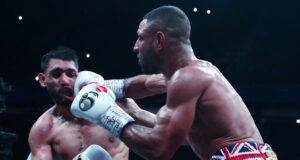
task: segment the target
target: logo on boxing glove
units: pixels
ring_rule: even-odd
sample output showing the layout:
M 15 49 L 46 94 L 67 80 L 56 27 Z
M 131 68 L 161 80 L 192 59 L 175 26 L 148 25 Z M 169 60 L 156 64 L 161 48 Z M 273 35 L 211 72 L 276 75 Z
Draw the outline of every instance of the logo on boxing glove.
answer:
M 86 111 L 90 109 L 94 104 L 96 100 L 98 97 L 98 93 L 94 92 L 95 91 L 90 91 L 90 92 L 83 94 L 79 102 L 79 107 L 82 111 Z

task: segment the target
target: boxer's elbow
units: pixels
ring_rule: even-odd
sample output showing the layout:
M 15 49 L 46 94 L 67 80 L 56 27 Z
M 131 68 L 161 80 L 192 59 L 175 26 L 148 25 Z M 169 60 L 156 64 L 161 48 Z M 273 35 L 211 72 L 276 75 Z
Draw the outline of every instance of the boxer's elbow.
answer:
M 179 139 L 180 135 L 185 135 L 182 133 L 174 134 L 172 137 L 164 136 L 157 137 L 152 139 L 152 146 L 151 150 L 152 150 L 150 159 L 157 160 L 167 160 L 171 159 L 176 151 L 180 146 L 183 142 L 184 140 L 183 136 L 180 138 Z
M 158 134 L 150 131 L 149 128 L 138 126 L 140 125 L 130 125 L 124 130 L 122 138 L 126 145 L 140 155 L 146 159 L 155 160 L 166 160 L 171 158 L 175 151 L 172 151 L 175 149 L 174 146 L 169 146 L 173 144 L 171 143 L 173 142 L 167 141 L 166 133 L 162 132 L 164 134 Z M 171 148 L 172 150 L 169 149 Z
M 157 151 L 155 152 L 154 152 L 155 150 L 154 149 L 151 154 L 146 157 L 146 159 L 155 160 L 167 160 L 171 159 L 172 155 L 169 153 L 165 151 L 165 152 L 160 151 L 162 150 L 156 150 Z
M 159 138 L 154 140 L 153 141 L 152 139 L 151 144 L 147 150 L 148 150 L 147 154 L 145 158 L 147 159 L 156 160 L 168 160 L 172 158 L 173 152 L 169 150 L 169 147 L 164 143 L 166 143 L 165 139 Z

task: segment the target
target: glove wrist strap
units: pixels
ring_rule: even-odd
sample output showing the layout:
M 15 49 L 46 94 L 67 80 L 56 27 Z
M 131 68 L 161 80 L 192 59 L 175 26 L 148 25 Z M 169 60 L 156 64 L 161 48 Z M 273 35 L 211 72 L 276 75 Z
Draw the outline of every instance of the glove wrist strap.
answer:
M 99 124 L 105 128 L 112 134 L 117 137 L 120 138 L 124 127 L 128 124 L 135 121 L 134 120 L 134 119 L 125 112 L 118 106 L 115 104 L 117 106 L 110 106 L 99 120 L 98 124 Z
M 115 94 L 117 98 L 117 99 L 122 98 L 126 97 L 125 96 L 125 80 L 123 79 L 119 80 L 105 80 L 103 85 L 106 87 L 111 89 Z

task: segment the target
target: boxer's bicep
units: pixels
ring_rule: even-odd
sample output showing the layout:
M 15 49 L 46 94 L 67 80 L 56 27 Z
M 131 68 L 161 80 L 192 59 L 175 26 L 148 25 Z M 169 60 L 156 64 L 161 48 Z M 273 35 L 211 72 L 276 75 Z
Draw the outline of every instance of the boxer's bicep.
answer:
M 168 148 L 168 152 L 172 152 L 173 155 L 177 149 L 183 144 L 188 145 L 186 138 L 192 126 L 194 120 L 195 110 L 196 105 L 195 104 L 197 100 L 197 97 L 194 97 L 179 104 L 175 106 L 170 106 L 166 105 L 170 113 L 171 112 L 170 116 L 170 120 L 166 126 L 166 130 L 164 131 L 168 134 L 164 137 L 166 138 L 165 144 L 165 148 Z
M 29 143 L 32 154 L 32 160 L 52 160 L 52 157 L 51 146 L 49 142 L 49 136 L 51 132 L 52 126 L 52 117 L 48 116 L 43 116 L 38 119 L 38 120 L 33 126 L 30 132 L 29 137 Z
M 161 74 L 155 74 L 151 75 L 141 75 L 129 78 L 125 80 L 125 87 L 126 97 L 136 99 L 142 98 L 159 94 L 162 94 L 166 92 L 166 84 L 165 77 Z

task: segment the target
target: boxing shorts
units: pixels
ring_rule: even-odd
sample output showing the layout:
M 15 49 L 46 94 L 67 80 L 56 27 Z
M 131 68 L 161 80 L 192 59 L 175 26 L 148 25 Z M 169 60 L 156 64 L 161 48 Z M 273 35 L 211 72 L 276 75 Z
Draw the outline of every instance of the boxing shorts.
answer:
M 278 160 L 278 159 L 275 153 L 272 149 L 268 144 L 252 142 L 244 142 L 240 143 L 232 144 L 226 146 L 219 150 L 214 154 L 210 160 Z

